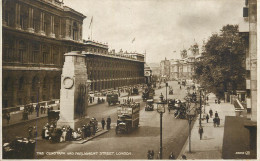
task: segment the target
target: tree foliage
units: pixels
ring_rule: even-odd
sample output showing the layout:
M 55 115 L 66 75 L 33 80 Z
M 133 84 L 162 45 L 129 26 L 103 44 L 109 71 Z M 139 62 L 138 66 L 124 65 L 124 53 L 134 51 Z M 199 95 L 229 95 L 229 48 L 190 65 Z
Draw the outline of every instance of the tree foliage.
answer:
M 195 63 L 195 79 L 210 92 L 213 92 L 217 97 L 223 98 L 225 92 L 229 90 L 233 91 L 237 90 L 237 85 L 245 82 L 245 64 L 245 51 L 243 39 L 239 36 L 238 29 L 238 25 L 226 25 L 221 29 L 219 34 L 213 34 L 206 43 L 204 47 L 204 51 L 202 53 L 202 57 L 201 61 Z

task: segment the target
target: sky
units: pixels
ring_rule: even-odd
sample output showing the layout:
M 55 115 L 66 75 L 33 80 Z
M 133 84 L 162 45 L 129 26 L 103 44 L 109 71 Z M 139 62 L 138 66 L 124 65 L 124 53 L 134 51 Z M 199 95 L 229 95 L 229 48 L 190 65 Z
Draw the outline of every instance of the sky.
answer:
M 88 39 L 91 34 L 91 29 L 89 29 L 91 18 L 93 15 L 92 32 L 92 39 L 99 42 L 108 43 L 109 50 L 114 49 L 118 52 L 121 48 L 123 51 L 143 53 L 146 51 L 146 61 L 149 63 L 158 63 L 166 57 L 168 59 L 176 59 L 180 58 L 180 50 L 187 49 L 193 44 L 198 43 L 200 47 L 205 39 L 205 42 L 213 33 L 217 33 L 225 24 L 238 24 L 243 21 L 243 14 L 244 0 L 64 0 L 64 5 L 65 5 L 87 16 L 83 23 L 83 39 Z

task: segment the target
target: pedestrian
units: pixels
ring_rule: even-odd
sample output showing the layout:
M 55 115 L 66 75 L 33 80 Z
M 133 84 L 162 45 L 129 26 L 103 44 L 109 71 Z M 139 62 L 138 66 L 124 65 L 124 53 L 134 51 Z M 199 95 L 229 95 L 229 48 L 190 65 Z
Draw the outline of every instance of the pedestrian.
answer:
M 187 157 L 184 155 L 182 155 L 182 160 L 187 160 Z
M 215 104 L 217 104 L 217 99 L 215 99 Z
M 206 116 L 207 123 L 208 123 L 209 117 L 208 113 Z
M 218 116 L 217 110 L 215 113 L 215 118 L 219 117 Z
M 108 116 L 107 121 L 107 130 L 111 129 L 110 128 L 111 120 L 110 116 Z
M 11 117 L 9 112 L 7 112 L 6 117 L 7 123 L 8 125 Z
M 220 99 L 218 99 L 218 104 L 220 104 Z
M 209 98 L 209 97 L 207 96 L 206 98 L 208 102 Z
M 150 150 L 148 150 L 147 155 L 147 159 L 151 159 L 151 154 Z
M 42 139 L 45 139 L 45 133 L 46 127 L 44 126 L 42 130 L 41 136 L 42 134 Z
M 103 131 L 105 126 L 105 121 L 103 117 L 101 122 L 102 126 Z
M 82 131 L 81 136 L 81 137 L 84 141 L 86 135 L 85 132 L 86 132 L 85 129 L 85 125 L 83 125 L 81 131 Z
M 36 106 L 36 116 L 39 117 L 39 113 L 40 105 L 38 103 Z
M 42 115 L 43 113 L 43 107 L 44 106 L 40 107 L 40 111 Z
M 36 139 L 38 135 L 37 136 L 37 131 L 36 126 L 33 126 L 33 135 Z
M 180 84 L 180 88 L 181 90 L 181 86 Z
M 30 127 L 32 126 L 28 127 L 28 138 L 31 139 L 33 135 L 32 134 L 32 127 Z
M 173 153 L 172 151 L 169 157 L 169 159 L 174 160 L 175 160 L 175 155 L 174 157 Z
M 213 114 L 213 113 L 212 109 L 209 110 L 210 116 L 211 118 Z
M 170 114 L 170 107 L 168 107 L 168 110 Z
M 90 97 L 89 101 L 92 105 L 92 97 Z
M 199 128 L 199 131 L 198 131 L 200 135 L 200 140 L 202 140 L 203 131 L 203 127 L 201 125 Z
M 160 156 L 160 152 L 158 152 L 156 160 L 157 159 L 161 159 Z
M 152 149 L 151 154 L 152 160 L 154 157 L 154 151 Z
M 220 122 L 220 118 L 218 117 L 216 119 L 217 125 L 219 128 Z

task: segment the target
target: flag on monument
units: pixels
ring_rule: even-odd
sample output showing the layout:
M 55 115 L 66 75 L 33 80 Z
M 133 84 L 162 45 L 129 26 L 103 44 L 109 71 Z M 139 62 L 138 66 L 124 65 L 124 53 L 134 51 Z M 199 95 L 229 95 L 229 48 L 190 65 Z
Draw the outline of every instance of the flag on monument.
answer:
M 135 37 L 132 41 L 132 44 L 135 40 Z
M 90 22 L 89 28 L 89 30 L 91 26 L 93 21 L 93 15 Z

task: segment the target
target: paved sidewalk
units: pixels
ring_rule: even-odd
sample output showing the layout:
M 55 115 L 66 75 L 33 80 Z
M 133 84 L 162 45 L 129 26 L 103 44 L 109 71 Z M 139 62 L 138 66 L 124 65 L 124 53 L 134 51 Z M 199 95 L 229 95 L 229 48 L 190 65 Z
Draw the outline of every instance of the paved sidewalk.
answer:
M 11 120 L 10 118 L 9 124 L 7 124 L 7 120 L 2 117 L 2 126 L 5 127 L 21 123 L 25 122 L 29 122 L 30 121 L 40 119 L 48 116 L 47 113 L 48 112 L 41 114 L 39 111 L 39 117 L 36 117 L 36 112 L 35 110 L 32 114 L 28 115 L 28 120 L 22 120 L 23 114 L 23 110 L 21 111 L 12 112 L 10 115 L 11 115 Z M 95 98 L 94 102 L 88 104 L 88 108 L 89 107 L 96 105 L 97 105 L 97 98 Z
M 198 116 L 191 131 L 191 153 L 189 153 L 189 145 L 188 138 L 181 152 L 178 157 L 179 160 L 183 154 L 186 155 L 187 159 L 222 159 L 222 150 L 223 138 L 224 130 L 225 116 L 235 116 L 235 112 L 234 107 L 233 105 L 229 103 L 225 103 L 215 104 L 215 98 L 216 98 L 212 93 L 209 97 L 209 102 L 208 100 L 209 105 L 206 106 L 206 108 L 205 112 L 208 113 L 211 108 L 213 111 L 213 117 L 209 119 L 209 121 L 207 124 L 206 119 L 202 121 L 203 131 L 204 131 L 202 140 L 200 140 L 200 137 L 198 132 L 199 126 L 199 114 Z M 214 127 L 213 124 L 213 118 L 216 111 L 218 112 L 220 120 L 220 126 L 218 127 Z M 201 110 L 204 111 L 204 109 Z

